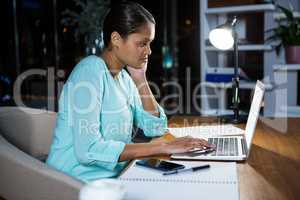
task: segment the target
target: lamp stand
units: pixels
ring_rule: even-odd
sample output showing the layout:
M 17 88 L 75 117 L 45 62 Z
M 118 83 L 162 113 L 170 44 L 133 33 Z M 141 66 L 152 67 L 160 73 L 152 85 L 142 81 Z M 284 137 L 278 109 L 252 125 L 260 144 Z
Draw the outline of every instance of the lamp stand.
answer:
M 233 104 L 231 108 L 233 109 L 234 114 L 232 115 L 227 115 L 219 116 L 221 122 L 226 123 L 232 123 L 234 124 L 243 123 L 247 121 L 247 115 L 240 115 L 239 110 L 239 101 L 240 103 L 239 94 L 239 84 L 238 61 L 238 39 L 236 31 L 234 29 L 233 33 L 234 31 L 234 77 L 232 80 L 232 104 Z

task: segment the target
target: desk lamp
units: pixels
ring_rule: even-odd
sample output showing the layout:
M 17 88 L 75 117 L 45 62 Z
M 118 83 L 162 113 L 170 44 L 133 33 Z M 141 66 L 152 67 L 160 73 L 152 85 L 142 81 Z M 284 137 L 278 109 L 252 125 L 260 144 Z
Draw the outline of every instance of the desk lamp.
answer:
M 233 91 L 232 98 L 232 108 L 234 113 L 235 114 L 231 115 L 220 116 L 222 122 L 236 123 L 241 123 L 246 121 L 246 117 L 242 115 L 239 114 L 239 85 L 238 62 L 238 35 L 236 31 L 236 30 L 237 19 L 235 15 L 232 20 L 228 20 L 225 24 L 220 25 L 210 31 L 209 35 L 209 39 L 212 45 L 218 49 L 223 50 L 228 50 L 233 47 L 234 53 L 234 76 L 232 79 L 232 93 Z

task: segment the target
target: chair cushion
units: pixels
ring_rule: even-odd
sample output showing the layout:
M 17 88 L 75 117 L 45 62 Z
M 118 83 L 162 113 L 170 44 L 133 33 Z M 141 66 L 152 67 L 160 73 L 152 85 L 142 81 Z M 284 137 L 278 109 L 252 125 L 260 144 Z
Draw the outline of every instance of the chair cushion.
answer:
M 37 158 L 40 157 L 45 157 L 48 153 L 52 142 L 52 138 L 55 126 L 56 118 L 56 113 L 51 111 L 30 108 L 20 107 L 0 107 L 0 133 L 11 143 L 17 147 L 21 150 Z

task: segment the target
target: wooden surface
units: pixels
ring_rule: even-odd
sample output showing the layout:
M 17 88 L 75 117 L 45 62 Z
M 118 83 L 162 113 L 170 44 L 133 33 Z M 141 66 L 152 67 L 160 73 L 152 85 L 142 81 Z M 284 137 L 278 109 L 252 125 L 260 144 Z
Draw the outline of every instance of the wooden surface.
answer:
M 256 130 L 249 158 L 246 162 L 238 163 L 238 169 L 240 196 L 240 200 L 300 200 L 300 118 L 288 119 L 277 119 L 275 120 L 263 118 L 259 120 Z M 172 117 L 169 121 L 169 127 L 193 126 L 203 124 L 209 125 L 207 124 L 217 123 L 217 120 L 212 118 L 194 117 Z M 246 125 L 239 125 L 243 129 Z M 169 134 L 165 137 L 171 137 Z

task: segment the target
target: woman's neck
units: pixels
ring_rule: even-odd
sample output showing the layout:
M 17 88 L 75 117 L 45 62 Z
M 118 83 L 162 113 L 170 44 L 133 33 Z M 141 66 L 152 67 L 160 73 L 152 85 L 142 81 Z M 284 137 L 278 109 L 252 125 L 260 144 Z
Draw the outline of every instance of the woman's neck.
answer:
M 106 49 L 102 52 L 101 56 L 105 62 L 108 68 L 108 69 L 114 78 L 117 77 L 117 76 L 124 66 L 113 53 L 113 51 L 108 49 Z

